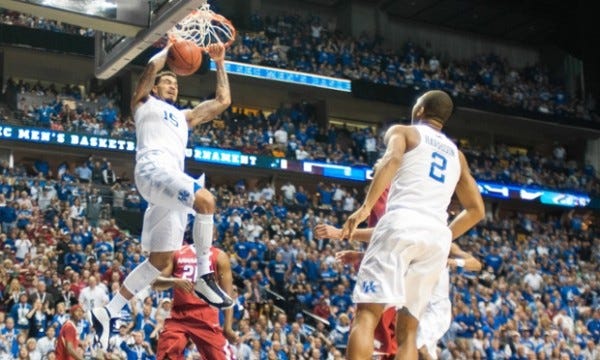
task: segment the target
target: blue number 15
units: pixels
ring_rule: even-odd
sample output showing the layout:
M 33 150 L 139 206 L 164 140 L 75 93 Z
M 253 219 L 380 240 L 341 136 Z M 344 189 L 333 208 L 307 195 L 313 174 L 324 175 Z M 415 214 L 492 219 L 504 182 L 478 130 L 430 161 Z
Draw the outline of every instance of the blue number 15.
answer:
M 445 172 L 447 164 L 447 160 L 444 156 L 437 152 L 432 152 L 432 162 L 430 167 L 429 176 L 433 179 L 441 183 L 445 183 Z

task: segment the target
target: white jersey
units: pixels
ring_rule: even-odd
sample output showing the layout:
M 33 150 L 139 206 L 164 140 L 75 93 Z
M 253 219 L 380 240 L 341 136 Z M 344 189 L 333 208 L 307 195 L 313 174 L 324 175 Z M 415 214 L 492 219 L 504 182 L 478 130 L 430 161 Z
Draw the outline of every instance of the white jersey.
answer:
M 188 125 L 184 113 L 172 105 L 153 96 L 149 96 L 146 102 L 140 105 L 136 110 L 134 114 L 137 141 L 136 160 L 149 151 L 153 150 L 157 150 L 168 156 L 174 160 L 176 165 L 183 171 L 184 167 L 185 154 L 188 138 Z
M 460 163 L 458 150 L 455 144 L 442 133 L 424 125 L 413 126 L 420 133 L 420 143 L 413 149 L 404 154 L 401 165 L 391 184 L 387 202 L 386 212 L 398 210 L 408 210 L 417 212 L 425 217 L 425 222 L 447 226 L 447 209 L 460 175 Z

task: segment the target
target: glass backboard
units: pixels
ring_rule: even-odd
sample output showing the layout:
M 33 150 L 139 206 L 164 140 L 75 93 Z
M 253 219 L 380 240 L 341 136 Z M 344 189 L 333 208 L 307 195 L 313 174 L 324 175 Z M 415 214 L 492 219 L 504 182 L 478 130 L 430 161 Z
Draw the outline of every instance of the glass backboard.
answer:
M 96 30 L 95 34 L 95 76 L 101 79 L 106 79 L 114 75 L 145 50 L 163 37 L 165 33 L 192 11 L 205 4 L 207 0 L 1 0 L 0 5 L 4 8 L 40 17 Z
M 103 79 L 110 78 L 145 50 L 159 41 L 173 27 L 181 20 L 194 10 L 206 3 L 206 0 L 164 0 L 160 1 L 151 1 L 149 13 L 149 26 L 141 30 L 134 37 L 120 36 L 110 32 L 96 32 L 95 39 L 95 57 L 96 61 L 95 72 L 96 77 Z

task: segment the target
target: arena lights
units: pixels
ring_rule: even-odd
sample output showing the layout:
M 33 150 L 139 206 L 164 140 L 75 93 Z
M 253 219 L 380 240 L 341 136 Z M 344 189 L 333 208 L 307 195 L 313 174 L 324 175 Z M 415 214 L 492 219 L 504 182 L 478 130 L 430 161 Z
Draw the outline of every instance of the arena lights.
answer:
M 186 150 L 186 156 L 198 162 L 229 166 L 280 170 L 317 175 L 332 179 L 366 182 L 373 178 L 371 168 L 324 163 L 313 161 L 302 161 L 278 158 L 260 155 L 245 154 L 238 150 L 196 146 Z M 117 151 L 135 152 L 135 141 L 111 138 L 85 134 L 79 134 L 35 128 L 6 125 L 0 125 L 0 140 L 19 141 L 33 143 Z M 540 188 L 528 186 L 510 185 L 489 181 L 478 181 L 479 190 L 484 197 L 509 200 L 513 199 L 527 201 L 537 202 L 542 204 L 569 207 L 587 207 L 592 199 L 587 195 Z
M 225 61 L 225 68 L 229 74 L 244 76 L 273 81 L 279 81 L 299 85 L 316 87 L 345 92 L 351 92 L 351 80 L 342 79 L 319 75 L 281 69 L 231 61 Z M 212 71 L 216 71 L 216 64 L 211 59 L 210 68 Z

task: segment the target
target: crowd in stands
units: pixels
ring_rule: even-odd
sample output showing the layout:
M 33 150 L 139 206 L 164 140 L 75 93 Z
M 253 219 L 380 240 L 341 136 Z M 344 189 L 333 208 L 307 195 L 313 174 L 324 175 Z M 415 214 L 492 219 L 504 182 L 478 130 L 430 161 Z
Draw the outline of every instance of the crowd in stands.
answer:
M 575 117 L 590 120 L 598 120 L 597 115 L 591 113 L 584 101 L 568 94 L 562 81 L 554 78 L 541 63 L 518 70 L 497 54 L 485 54 L 469 59 L 444 59 L 433 51 L 427 51 L 420 45 L 408 41 L 401 49 L 392 49 L 386 46 L 384 39 L 373 34 L 362 33 L 355 37 L 336 29 L 335 21 L 324 21 L 318 16 L 302 17 L 298 15 L 287 14 L 276 16 L 261 16 L 256 14 L 251 17 L 251 31 L 240 32 L 239 39 L 227 54 L 231 60 L 355 80 L 363 80 L 379 84 L 416 88 L 421 91 L 432 89 L 441 89 L 460 97 L 476 100 L 483 103 L 501 105 L 506 107 L 525 110 L 529 112 L 555 115 L 559 117 Z
M 470 59 L 445 59 L 434 51 L 426 51 L 422 45 L 408 42 L 400 49 L 392 49 L 386 46 L 384 39 L 373 34 L 362 33 L 356 37 L 336 29 L 336 21 L 324 21 L 318 16 L 303 16 L 291 14 L 268 16 L 253 14 L 250 18 L 248 31 L 240 31 L 238 40 L 227 53 L 228 59 L 237 61 L 355 80 L 364 80 L 378 84 L 415 88 L 421 91 L 432 89 L 441 89 L 460 97 L 475 100 L 481 103 L 498 105 L 534 113 L 599 121 L 593 100 L 579 98 L 567 92 L 563 80 L 553 74 L 542 64 L 536 64 L 520 69 L 514 67 L 498 54 L 483 54 Z M 83 36 L 92 36 L 94 31 L 5 10 L 0 13 L 1 23 L 79 34 Z
M 230 108 L 209 126 L 196 127 L 190 134 L 189 147 L 198 146 L 237 149 L 245 153 L 300 160 L 311 160 L 335 164 L 370 167 L 381 154 L 385 124 L 378 127 L 351 128 L 345 125 L 318 126 L 313 105 L 305 101 L 293 104 L 285 104 L 271 112 L 249 111 L 242 108 Z M 53 85 L 44 86 L 40 83 L 16 82 L 9 78 L 6 91 L 16 93 L 18 112 L 0 111 L 0 121 L 14 121 L 26 125 L 48 128 L 59 131 L 76 132 L 134 140 L 135 136 L 135 125 L 130 117 L 121 116 L 120 109 L 115 105 L 118 101 L 118 91 L 97 94 L 92 92 L 83 97 L 80 89 L 68 86 L 58 89 Z M 600 184 L 595 169 L 589 164 L 583 164 L 568 156 L 564 147 L 557 143 L 552 153 L 539 153 L 534 150 L 500 144 L 493 147 L 481 148 L 464 143 L 460 146 L 470 160 L 472 171 L 477 179 L 582 192 L 594 195 L 600 194 Z M 181 107 L 190 107 L 191 103 L 181 103 Z
M 218 211 L 215 216 L 216 244 L 230 254 L 235 280 L 234 326 L 241 340 L 234 345 L 239 359 L 342 359 L 355 308 L 350 296 L 356 277 L 356 268 L 336 263 L 335 252 L 352 247 L 348 242 L 314 238 L 314 226 L 323 222 L 339 227 L 347 214 L 357 206 L 363 194 L 358 190 L 320 183 L 314 196 L 301 186 L 290 182 L 247 188 L 242 180 L 233 186 L 214 184 L 210 188 L 217 198 Z M 600 236 L 592 214 L 572 211 L 564 214 L 547 215 L 488 213 L 487 220 L 457 241 L 486 265 L 481 275 L 452 270 L 452 299 L 454 316 L 451 328 L 440 343 L 441 359 L 598 359 L 600 355 L 600 278 Z M 56 169 L 56 177 L 41 164 L 35 165 L 41 172 L 31 179 L 29 166 L 0 164 L 0 359 L 51 359 L 55 340 L 72 304 L 80 303 L 85 309 L 108 302 L 127 273 L 144 259 L 138 237 L 119 227 L 110 215 L 98 216 L 93 205 L 103 203 L 102 194 L 111 181 L 96 175 L 93 166 L 107 167 L 106 160 L 92 158 L 73 169 Z M 116 358 L 126 358 L 128 351 L 138 350 L 151 358 L 164 319 L 170 308 L 169 293 L 148 290 L 125 308 L 112 336 L 110 353 Z M 91 343 L 90 324 L 84 319 L 77 325 L 84 347 Z M 185 359 L 196 359 L 197 353 L 191 345 Z
M 89 37 L 94 37 L 95 32 L 92 28 L 83 28 L 79 26 L 69 24 L 44 18 L 17 12 L 6 9 L 0 8 L 0 24 L 9 25 L 20 26 L 35 29 L 65 33 Z

